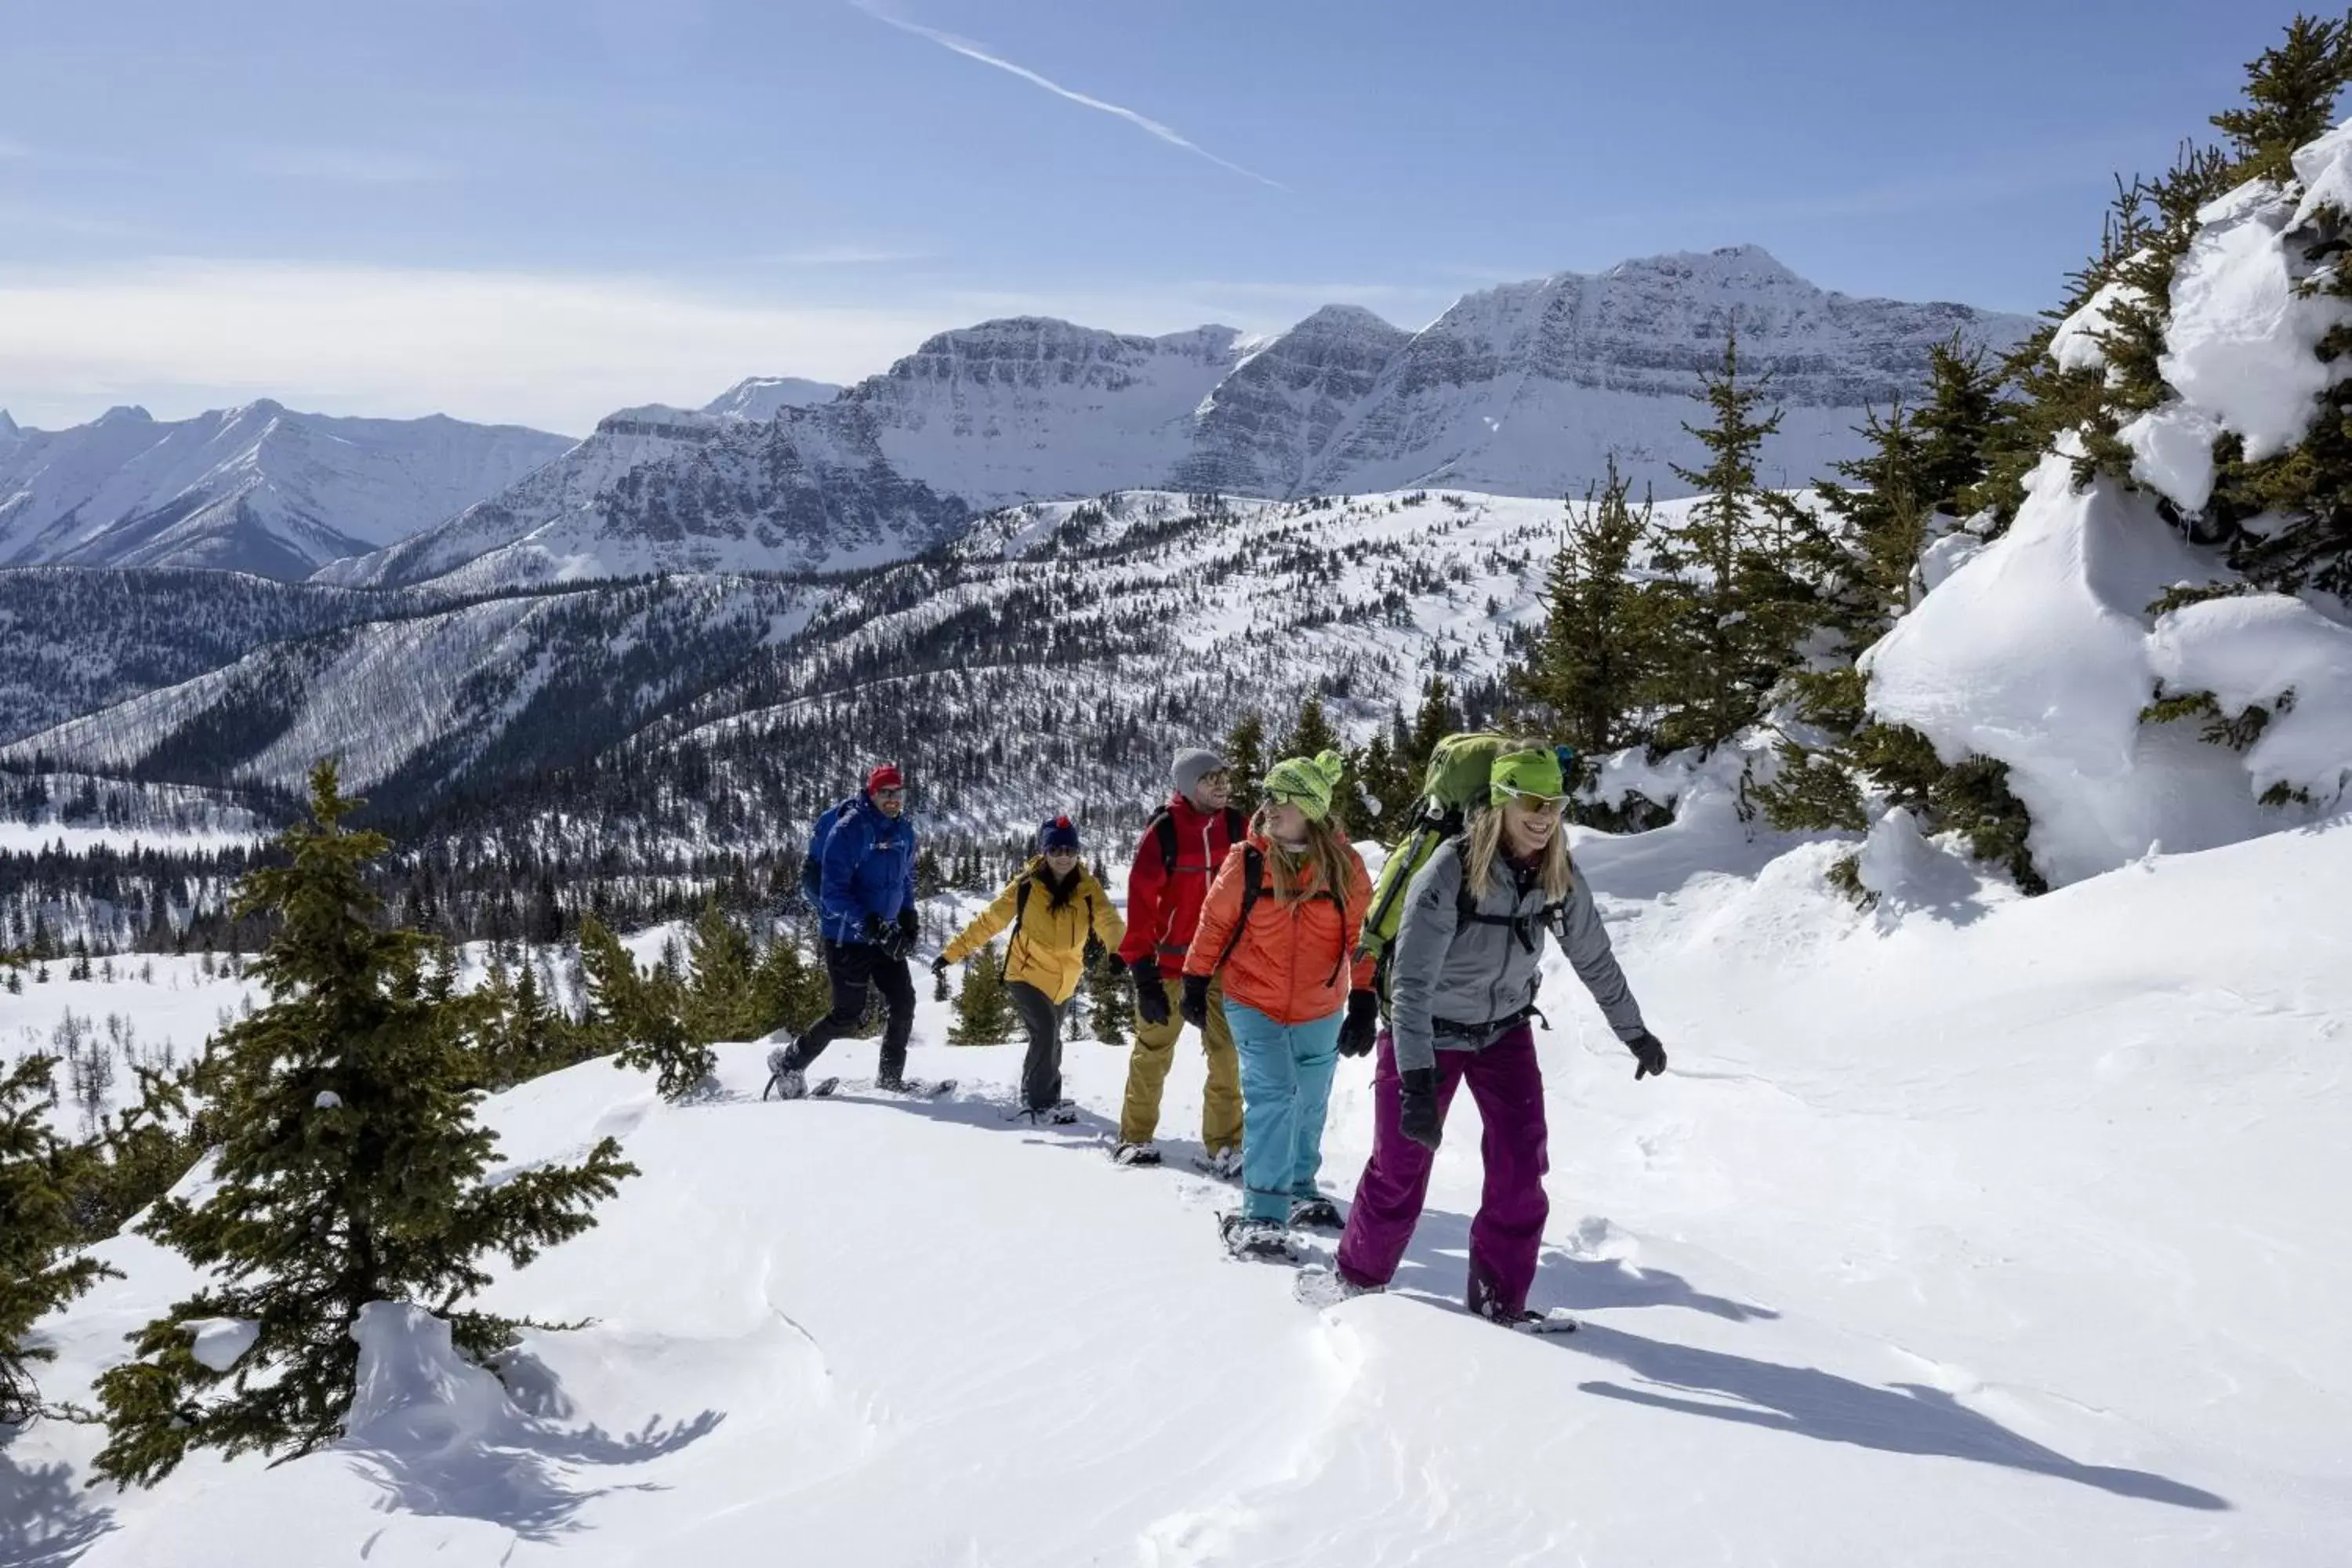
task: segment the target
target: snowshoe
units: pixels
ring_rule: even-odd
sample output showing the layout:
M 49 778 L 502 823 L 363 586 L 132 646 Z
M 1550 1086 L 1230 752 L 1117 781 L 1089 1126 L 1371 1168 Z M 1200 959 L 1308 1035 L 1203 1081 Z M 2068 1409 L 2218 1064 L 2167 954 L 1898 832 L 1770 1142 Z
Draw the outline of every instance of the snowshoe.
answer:
M 1078 1110 L 1073 1102 L 1062 1101 L 1049 1108 L 1035 1108 L 1024 1105 L 1015 1107 L 1005 1114 L 1008 1121 L 1026 1121 L 1033 1125 L 1071 1125 L 1078 1121 Z
M 1320 1231 L 1336 1234 L 1345 1229 L 1344 1216 L 1330 1199 L 1319 1195 L 1314 1198 L 1296 1201 L 1292 1207 L 1289 1224 L 1295 1229 Z
M 1302 1269 L 1295 1282 L 1294 1296 L 1302 1304 L 1320 1310 L 1337 1305 L 1362 1295 L 1381 1293 L 1382 1288 L 1360 1286 L 1347 1279 L 1334 1268 L 1319 1265 L 1311 1265 Z
M 1475 1314 L 1498 1325 L 1517 1332 L 1533 1335 L 1562 1334 L 1576 1331 L 1578 1322 L 1564 1310 L 1538 1311 L 1528 1309 L 1511 1313 L 1495 1307 L 1479 1310 Z
M 1297 1244 L 1282 1223 L 1235 1213 L 1220 1217 L 1220 1233 L 1229 1255 L 1236 1260 L 1275 1262 L 1295 1264 L 1302 1260 Z
M 1137 1168 L 1158 1167 L 1161 1163 L 1161 1152 L 1150 1143 L 1142 1144 L 1120 1142 L 1112 1150 L 1111 1158 L 1114 1163 L 1123 1166 Z
M 957 1080 L 951 1079 L 933 1081 L 916 1079 L 877 1079 L 874 1086 L 876 1091 L 911 1098 L 938 1098 L 951 1092 L 957 1086 Z
M 816 1099 L 832 1098 L 841 1087 L 843 1080 L 837 1077 L 829 1077 L 806 1089 L 806 1097 Z
M 1242 1150 L 1236 1146 L 1196 1156 L 1193 1163 L 1197 1169 L 1216 1179 L 1226 1181 L 1239 1181 L 1243 1169 Z
M 789 1067 L 792 1047 L 788 1043 L 772 1048 L 765 1059 L 771 1072 L 761 1094 L 761 1100 L 773 1097 L 786 1100 L 803 1098 L 806 1092 L 804 1073 Z

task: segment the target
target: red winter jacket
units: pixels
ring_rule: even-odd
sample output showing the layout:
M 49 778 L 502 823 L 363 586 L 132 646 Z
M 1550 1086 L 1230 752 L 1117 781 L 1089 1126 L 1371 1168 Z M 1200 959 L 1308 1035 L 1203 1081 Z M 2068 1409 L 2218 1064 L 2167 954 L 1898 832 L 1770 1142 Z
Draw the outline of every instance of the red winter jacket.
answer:
M 1155 955 L 1164 977 L 1176 976 L 1193 937 L 1209 884 L 1232 846 L 1224 813 L 1203 814 L 1180 793 L 1163 808 L 1174 824 L 1178 855 L 1172 873 L 1167 868 L 1160 830 L 1148 827 L 1138 845 L 1128 884 L 1127 933 L 1118 950 L 1120 960 L 1130 964 L 1146 955 Z

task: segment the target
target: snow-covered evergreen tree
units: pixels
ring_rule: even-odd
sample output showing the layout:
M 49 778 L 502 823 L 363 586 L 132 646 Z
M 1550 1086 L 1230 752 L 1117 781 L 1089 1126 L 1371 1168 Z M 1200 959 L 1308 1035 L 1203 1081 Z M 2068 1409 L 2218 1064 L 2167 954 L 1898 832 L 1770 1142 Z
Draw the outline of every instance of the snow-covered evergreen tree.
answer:
M 54 1058 L 38 1055 L 21 1058 L 0 1077 L 0 1426 L 26 1424 L 45 1408 L 32 1372 L 35 1363 L 50 1359 L 50 1352 L 29 1342 L 30 1330 L 41 1318 L 83 1293 L 110 1270 L 94 1258 L 74 1255 L 80 1240 L 71 1205 L 75 1153 L 51 1131 L 47 1118 L 54 1104 Z
M 435 998 L 425 981 L 427 939 L 410 930 L 381 928 L 364 872 L 390 846 L 381 835 L 343 826 L 357 803 L 341 795 L 334 763 L 322 761 L 311 774 L 310 821 L 289 829 L 280 842 L 289 863 L 254 871 L 237 895 L 240 910 L 274 916 L 278 931 L 255 966 L 270 1003 L 218 1036 L 216 1184 L 198 1198 L 163 1198 L 142 1229 L 212 1276 L 206 1285 L 138 1335 L 137 1359 L 107 1372 L 98 1384 L 110 1437 L 94 1468 L 117 1482 L 152 1483 L 195 1447 L 300 1455 L 336 1438 L 352 1399 L 359 1349 L 350 1331 L 371 1301 L 415 1302 L 448 1320 L 457 1346 L 478 1358 L 511 1342 L 514 1322 L 463 1305 L 490 1281 L 484 1255 L 499 1252 L 516 1266 L 594 1224 L 593 1205 L 633 1172 L 612 1139 L 602 1140 L 578 1166 L 542 1165 L 489 1181 L 497 1139 L 477 1121 L 467 1037 L 478 1009 L 464 997 Z
M 966 962 L 964 979 L 957 999 L 956 1016 L 947 1033 L 948 1043 L 959 1046 L 988 1046 L 1004 1043 L 1013 1037 L 1018 1023 L 1003 977 L 1002 957 L 993 944 Z

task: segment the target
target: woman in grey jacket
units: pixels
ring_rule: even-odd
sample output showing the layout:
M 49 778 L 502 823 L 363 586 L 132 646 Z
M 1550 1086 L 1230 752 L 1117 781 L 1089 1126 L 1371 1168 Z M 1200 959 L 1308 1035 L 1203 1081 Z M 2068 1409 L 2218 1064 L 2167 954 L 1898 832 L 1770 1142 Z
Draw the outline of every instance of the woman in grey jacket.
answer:
M 1565 787 L 1558 753 L 1532 743 L 1498 753 L 1491 768 L 1488 808 L 1473 816 L 1462 836 L 1440 847 L 1414 877 L 1390 963 L 1391 1029 L 1381 1037 L 1374 1081 L 1376 1118 L 1373 1151 L 1349 1215 L 1328 1292 L 1339 1297 L 1384 1287 L 1396 1270 L 1420 1215 L 1446 1110 L 1457 1087 L 1466 1082 L 1484 1122 L 1485 1193 L 1471 1231 L 1467 1304 L 1471 1311 L 1513 1327 L 1573 1326 L 1526 1310 L 1549 1209 L 1542 1179 L 1549 1166 L 1542 1079 L 1528 1021 L 1535 1016 L 1545 931 L 1549 931 L 1637 1062 L 1636 1079 L 1664 1071 L 1665 1051 L 1645 1027 L 1586 886 L 1573 874 L 1561 818 Z

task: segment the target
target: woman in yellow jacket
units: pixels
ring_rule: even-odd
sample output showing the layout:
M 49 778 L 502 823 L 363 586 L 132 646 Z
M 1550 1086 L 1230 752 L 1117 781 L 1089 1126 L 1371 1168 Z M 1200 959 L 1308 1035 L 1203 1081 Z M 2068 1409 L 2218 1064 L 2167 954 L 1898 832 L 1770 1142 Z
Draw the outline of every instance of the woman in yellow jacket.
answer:
M 1066 1124 L 1076 1121 L 1076 1108 L 1061 1097 L 1061 1015 L 1082 978 L 1089 933 L 1115 952 L 1125 935 L 1124 922 L 1103 889 L 1080 862 L 1079 835 L 1066 814 L 1045 824 L 1039 834 L 1040 854 L 944 950 L 933 966 L 935 973 L 980 952 L 1008 925 L 1013 930 L 1004 970 L 1008 991 L 1030 1038 L 1024 1069 L 1022 1118 Z

